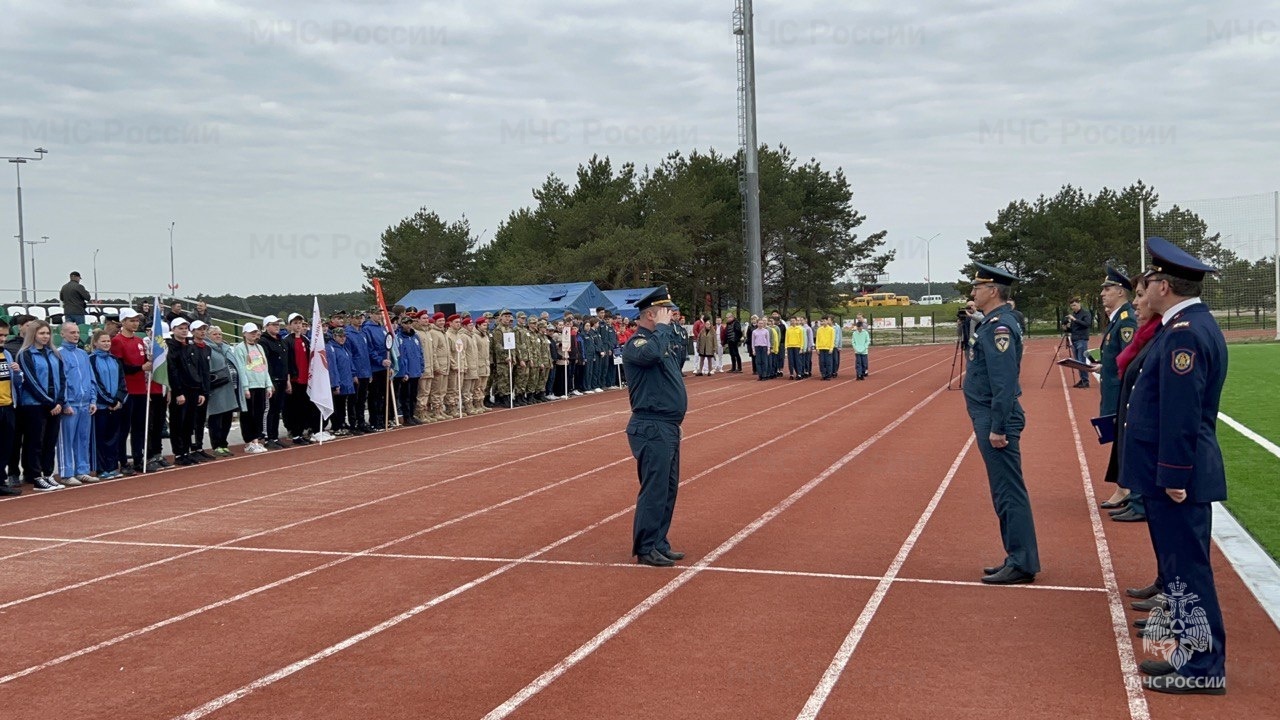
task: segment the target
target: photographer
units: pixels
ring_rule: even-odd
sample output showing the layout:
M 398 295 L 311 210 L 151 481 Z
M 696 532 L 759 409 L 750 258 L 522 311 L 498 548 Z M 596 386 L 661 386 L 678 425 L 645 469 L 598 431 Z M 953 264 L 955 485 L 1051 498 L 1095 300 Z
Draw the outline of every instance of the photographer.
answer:
M 958 309 L 956 314 L 958 339 L 967 346 L 977 326 L 984 318 L 982 311 L 978 309 L 973 301 L 968 301 L 965 307 Z
M 1070 302 L 1071 313 L 1064 317 L 1062 328 L 1063 332 L 1070 335 L 1073 358 L 1082 363 L 1091 363 L 1088 354 L 1088 349 L 1090 330 L 1093 320 L 1092 313 L 1088 309 L 1083 308 L 1079 297 L 1073 297 Z M 1090 387 L 1088 371 L 1080 371 L 1080 380 L 1072 387 L 1079 388 L 1086 388 Z

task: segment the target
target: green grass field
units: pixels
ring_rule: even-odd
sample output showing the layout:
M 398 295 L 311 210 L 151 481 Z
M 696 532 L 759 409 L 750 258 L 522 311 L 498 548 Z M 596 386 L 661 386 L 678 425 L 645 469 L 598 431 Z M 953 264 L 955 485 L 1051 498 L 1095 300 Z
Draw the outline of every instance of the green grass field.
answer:
M 1220 421 L 1217 430 L 1227 471 L 1229 499 L 1225 505 L 1275 559 L 1280 560 L 1280 459 Z M 1234 344 L 1229 346 L 1229 371 L 1222 398 L 1221 411 L 1273 443 L 1280 444 L 1280 343 Z

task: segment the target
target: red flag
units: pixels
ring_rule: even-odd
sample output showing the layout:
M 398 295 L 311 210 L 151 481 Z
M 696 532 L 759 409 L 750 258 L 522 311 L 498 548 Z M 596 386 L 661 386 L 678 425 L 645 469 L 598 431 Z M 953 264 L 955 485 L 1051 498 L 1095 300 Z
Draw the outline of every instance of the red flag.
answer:
M 371 282 L 375 290 L 377 303 L 380 310 L 385 328 L 388 332 L 392 332 L 393 330 L 389 314 L 386 306 L 380 281 L 378 278 L 373 278 Z

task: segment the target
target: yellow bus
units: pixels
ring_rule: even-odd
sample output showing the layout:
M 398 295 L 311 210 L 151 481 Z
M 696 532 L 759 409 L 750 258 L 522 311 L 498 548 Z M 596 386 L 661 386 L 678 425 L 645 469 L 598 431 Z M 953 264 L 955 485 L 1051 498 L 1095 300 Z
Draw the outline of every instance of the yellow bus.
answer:
M 853 298 L 848 305 L 855 307 L 906 306 L 910 304 L 910 298 L 906 296 L 898 296 L 893 293 L 870 293 Z

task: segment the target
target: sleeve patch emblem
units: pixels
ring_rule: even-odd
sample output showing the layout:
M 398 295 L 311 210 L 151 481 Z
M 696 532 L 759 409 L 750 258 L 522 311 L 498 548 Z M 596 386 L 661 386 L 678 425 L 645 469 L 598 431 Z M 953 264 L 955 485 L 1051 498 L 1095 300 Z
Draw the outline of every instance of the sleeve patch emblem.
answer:
M 1171 364 L 1174 372 L 1179 375 L 1186 375 L 1193 370 L 1195 353 L 1189 350 L 1183 349 L 1177 349 L 1173 351 Z
M 1010 343 L 1010 338 L 1006 330 L 1006 334 L 998 335 L 995 339 L 995 345 L 997 350 L 1002 353 L 1008 350 Z
M 1120 335 L 1123 342 L 1127 344 L 1131 342 L 1133 338 L 1134 334 L 1134 329 L 1130 327 L 1124 327 L 1120 329 Z
M 642 346 L 647 343 L 647 340 L 643 338 L 636 338 L 633 342 L 634 345 L 638 347 Z

